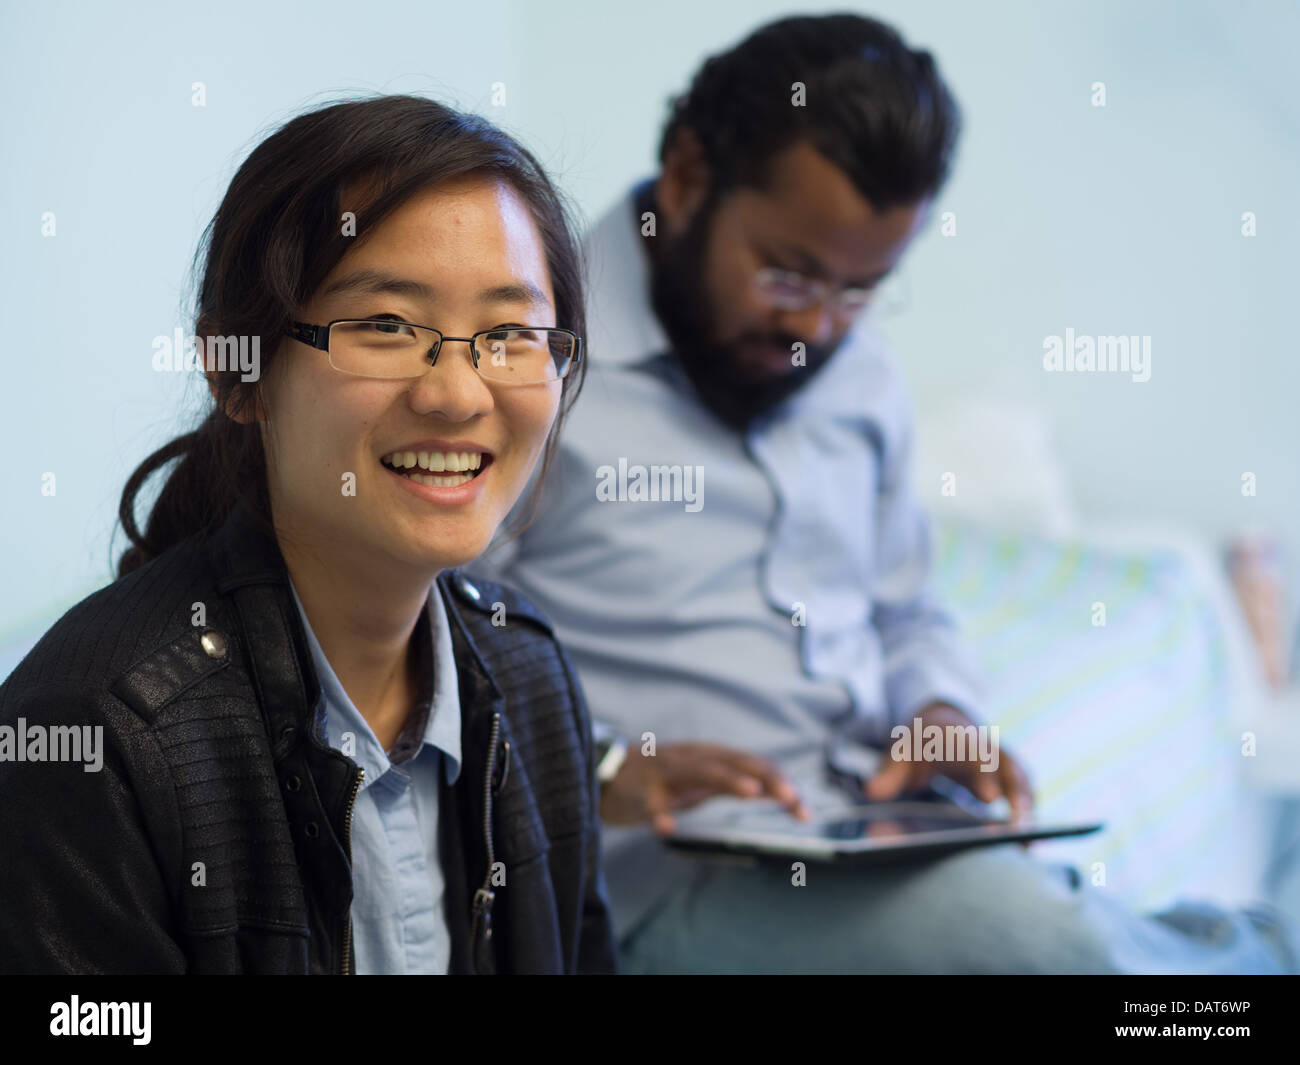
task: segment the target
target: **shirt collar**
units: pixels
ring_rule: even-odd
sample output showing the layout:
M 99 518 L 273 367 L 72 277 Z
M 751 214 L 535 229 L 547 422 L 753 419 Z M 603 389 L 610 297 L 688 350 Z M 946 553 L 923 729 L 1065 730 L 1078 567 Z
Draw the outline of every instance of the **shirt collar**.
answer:
M 585 241 L 585 251 L 589 266 L 589 339 L 587 347 L 593 353 L 593 366 L 632 366 L 668 353 L 671 345 L 653 310 L 650 295 L 650 263 L 636 207 L 637 197 L 656 179 L 647 177 L 623 195 L 592 228 Z
M 413 634 L 417 658 L 418 692 L 413 709 L 391 752 L 384 751 L 370 727 L 343 688 L 310 625 L 291 577 L 288 583 L 301 619 L 321 686 L 326 712 L 326 728 L 337 724 L 339 731 L 353 730 L 357 738 L 353 759 L 365 772 L 363 788 L 384 776 L 394 765 L 401 766 L 418 756 L 423 745 L 438 749 L 444 756 L 447 783 L 454 784 L 461 770 L 459 680 L 445 608 L 436 586 L 432 586 Z M 415 743 L 412 748 L 403 750 L 404 743 Z
M 461 765 L 461 709 L 459 701 L 459 683 L 454 651 L 446 608 L 437 584 L 431 588 L 428 613 L 434 636 L 434 675 L 433 706 L 436 710 L 429 718 L 424 733 L 424 742 L 440 749 L 445 755 L 447 783 L 454 784 L 459 776 Z

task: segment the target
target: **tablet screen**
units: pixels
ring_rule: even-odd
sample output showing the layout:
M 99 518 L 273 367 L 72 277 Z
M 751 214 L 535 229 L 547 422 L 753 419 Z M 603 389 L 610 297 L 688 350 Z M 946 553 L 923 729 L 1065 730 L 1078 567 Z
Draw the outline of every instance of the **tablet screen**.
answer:
M 953 845 L 973 845 L 1009 840 L 1079 834 L 1097 830 L 1101 825 L 1042 825 L 1029 820 L 1020 822 L 979 817 L 960 807 L 944 802 L 899 801 L 864 804 L 819 812 L 807 823 L 796 819 L 779 805 L 741 807 L 718 815 L 692 819 L 665 840 L 670 844 L 699 850 L 711 847 L 815 856 L 905 850 Z

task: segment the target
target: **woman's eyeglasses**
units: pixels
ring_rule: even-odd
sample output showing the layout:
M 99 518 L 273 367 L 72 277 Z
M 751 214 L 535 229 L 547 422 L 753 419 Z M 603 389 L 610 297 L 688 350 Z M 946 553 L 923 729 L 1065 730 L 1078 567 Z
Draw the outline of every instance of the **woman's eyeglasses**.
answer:
M 435 365 L 444 341 L 468 342 L 473 366 L 480 376 L 493 383 L 521 385 L 540 384 L 563 379 L 580 360 L 582 341 L 576 333 L 562 328 L 504 327 L 481 331 L 469 337 L 448 337 L 436 329 L 395 320 L 377 319 L 340 319 L 321 325 L 292 322 L 287 335 L 327 353 L 331 367 L 340 372 L 369 378 L 406 379 L 419 377 Z

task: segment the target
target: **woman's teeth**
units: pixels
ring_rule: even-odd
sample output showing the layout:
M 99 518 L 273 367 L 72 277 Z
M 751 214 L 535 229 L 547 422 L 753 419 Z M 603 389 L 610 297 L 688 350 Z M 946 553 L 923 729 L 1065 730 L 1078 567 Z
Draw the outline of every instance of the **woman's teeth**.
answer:
M 422 470 L 437 472 L 460 472 L 479 469 L 482 463 L 483 454 L 476 452 L 419 452 L 406 451 L 396 452 L 383 457 L 382 462 L 398 469 L 418 467 Z
M 404 451 L 392 453 L 380 459 L 383 463 L 403 475 L 421 484 L 432 487 L 454 487 L 465 483 L 475 477 L 483 465 L 483 454 L 478 452 L 423 452 Z M 428 473 L 414 472 L 417 468 Z M 439 477 L 432 474 L 444 474 Z

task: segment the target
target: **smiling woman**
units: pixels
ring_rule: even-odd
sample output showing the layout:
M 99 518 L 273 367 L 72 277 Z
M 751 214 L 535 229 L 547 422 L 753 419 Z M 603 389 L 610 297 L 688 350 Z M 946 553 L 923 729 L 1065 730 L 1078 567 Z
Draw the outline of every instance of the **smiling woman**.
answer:
M 295 577 L 313 567 L 340 606 L 381 590 L 389 603 L 406 599 L 441 571 L 479 556 L 518 498 L 553 427 L 571 360 L 566 358 L 562 377 L 546 346 L 513 339 L 524 322 L 535 337 L 557 326 L 557 311 L 542 237 L 527 202 L 507 179 L 473 171 L 420 189 L 359 235 L 313 296 L 298 305 L 284 356 L 273 364 L 255 405 L 236 411 L 232 418 L 263 427 L 270 496 L 290 573 Z M 444 471 L 437 483 L 419 483 L 382 462 L 396 453 Z M 496 335 L 502 366 L 493 368 L 482 352 Z M 500 381 L 488 370 L 517 370 L 526 381 Z M 353 636 L 344 622 L 336 634 L 341 654 Z M 477 335 L 467 344 L 447 334 Z M 465 476 L 475 455 L 478 476 Z M 303 594 L 309 616 L 318 604 Z M 534 352 L 546 351 L 545 368 Z
M 237 172 L 205 237 L 194 336 L 260 338 L 261 376 L 213 363 L 205 371 L 214 406 L 200 425 L 146 458 L 124 487 L 119 517 L 131 543 L 118 562 L 118 580 L 65 613 L 0 688 L 0 722 L 102 727 L 104 758 L 97 773 L 46 762 L 0 765 L 0 787 L 18 808 L 2 823 L 0 851 L 28 856 L 0 870 L 0 960 L 18 972 L 611 972 L 613 953 L 599 850 L 588 713 L 571 665 L 539 611 L 511 590 L 455 572 L 483 551 L 550 450 L 581 381 L 584 307 L 577 247 L 563 202 L 531 154 L 487 122 L 421 98 L 394 95 L 338 104 L 297 117 L 258 146 Z M 135 521 L 135 499 L 150 476 L 174 460 L 142 533 Z

